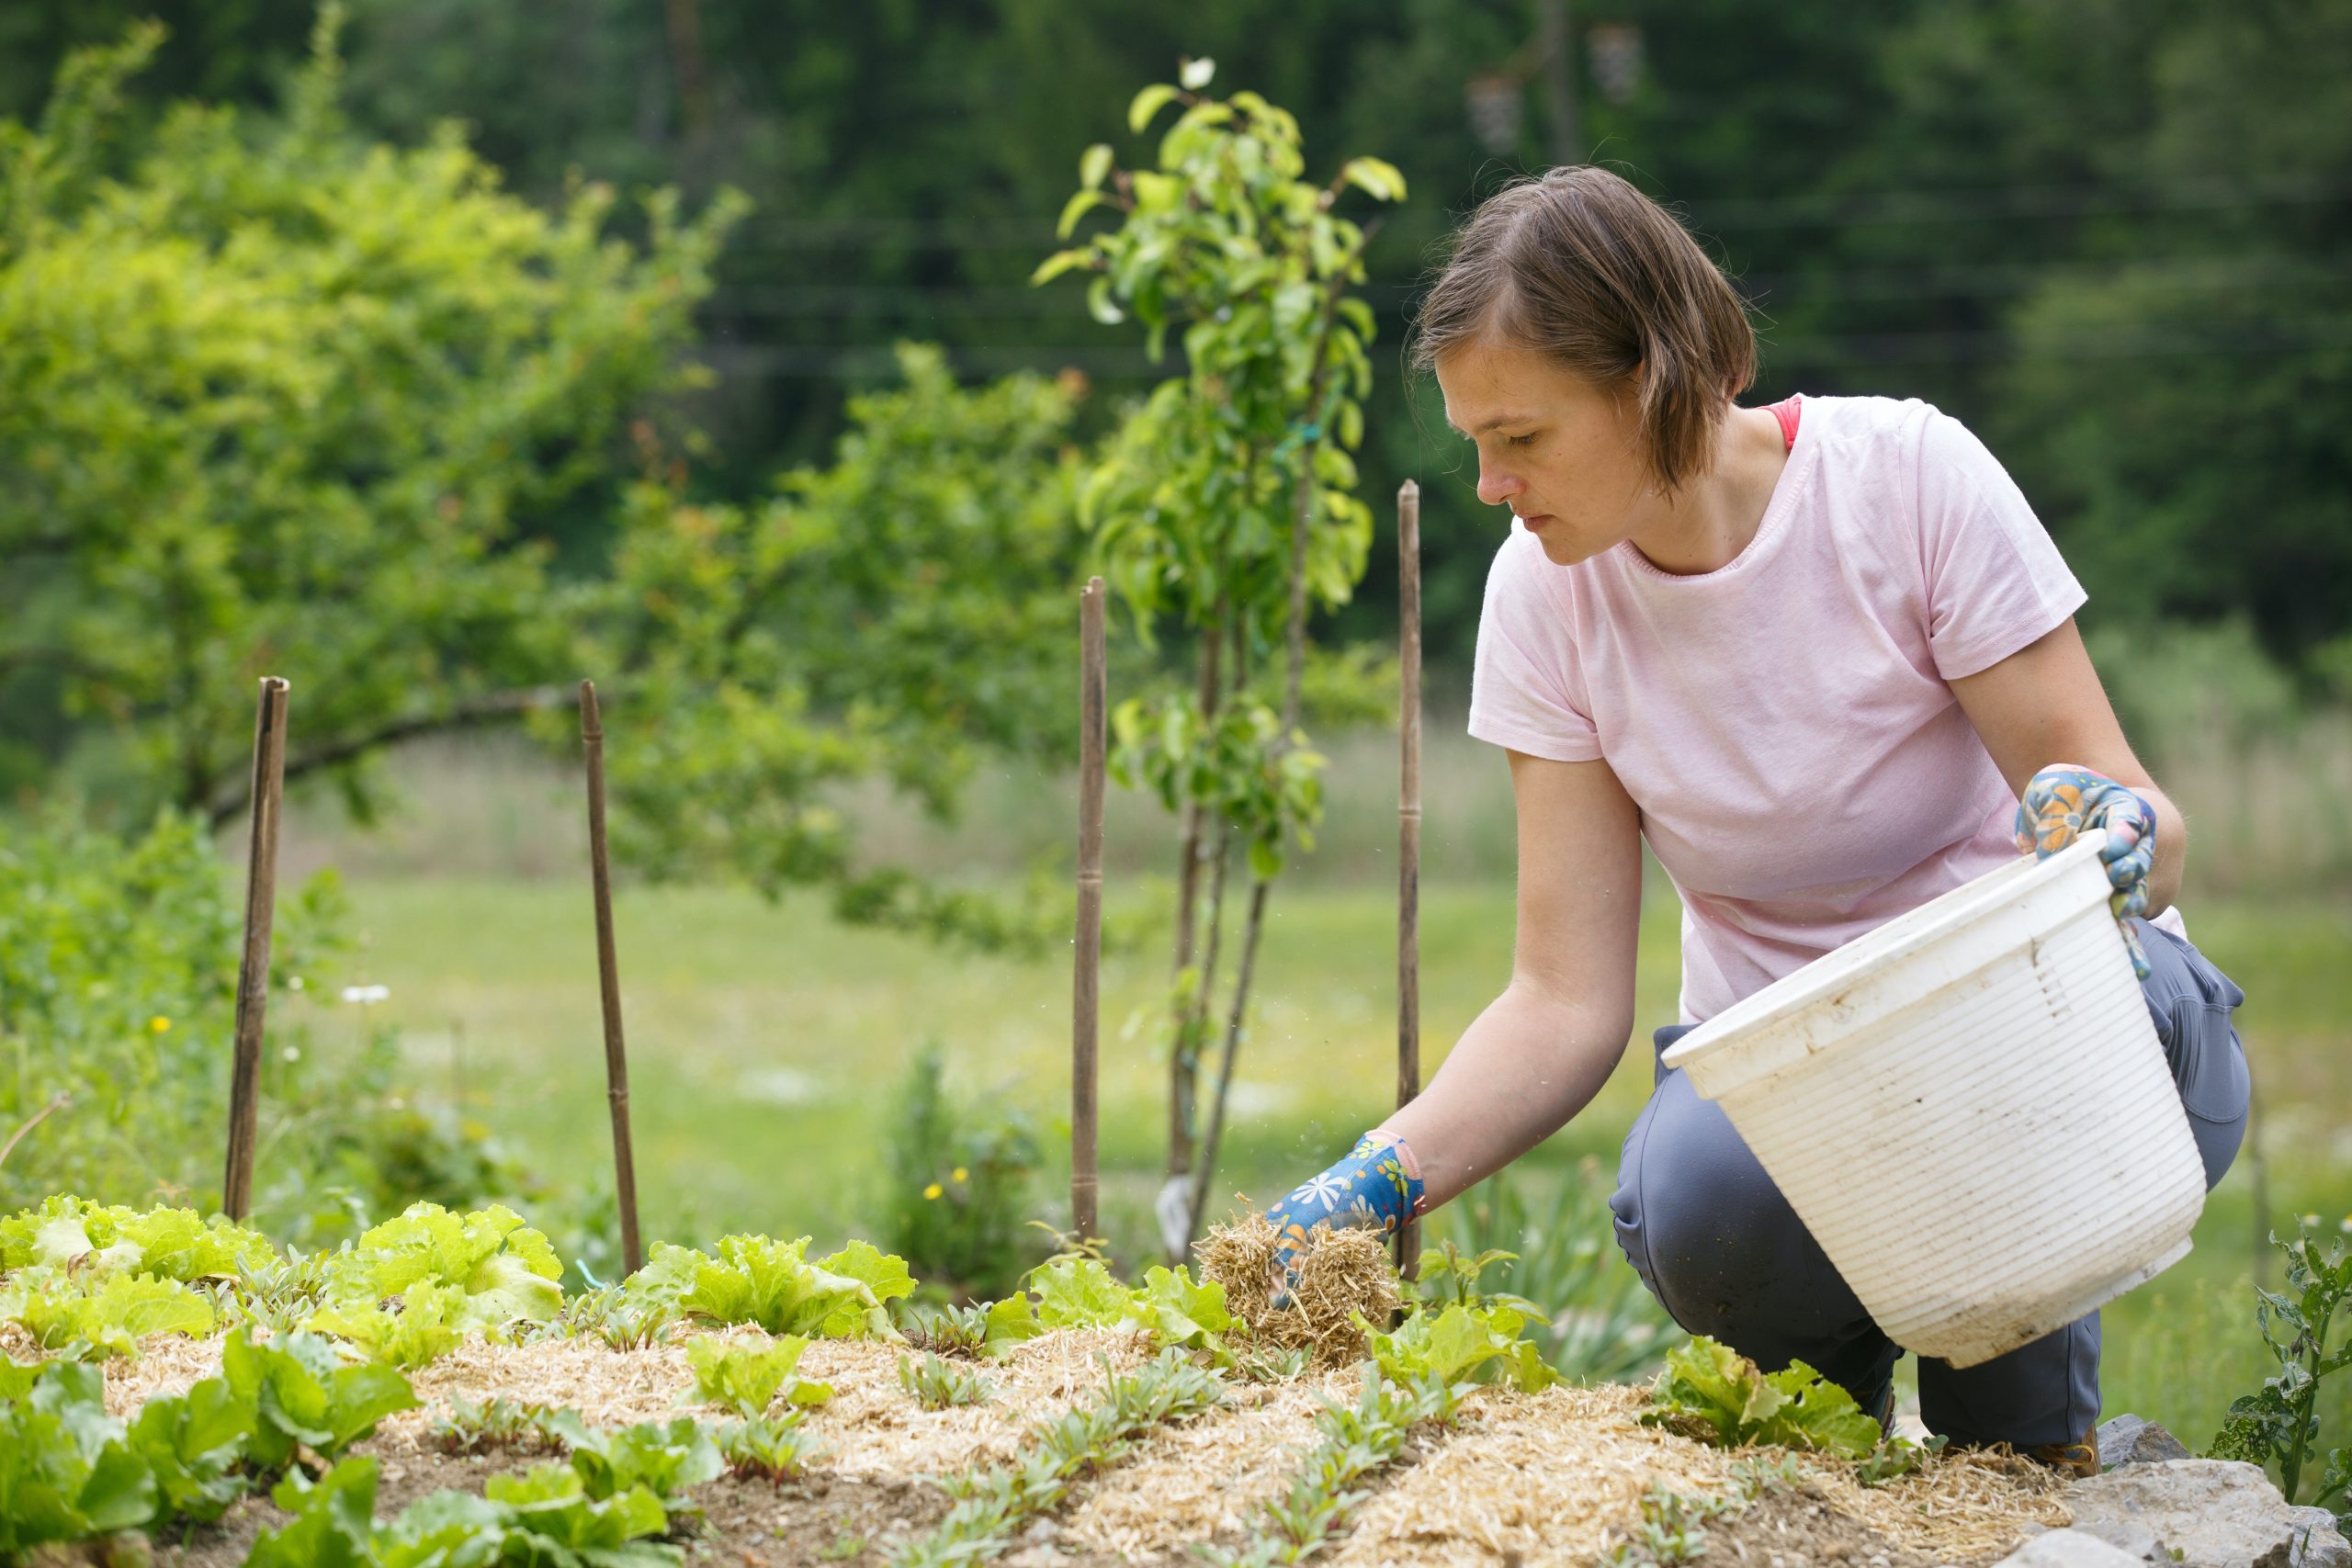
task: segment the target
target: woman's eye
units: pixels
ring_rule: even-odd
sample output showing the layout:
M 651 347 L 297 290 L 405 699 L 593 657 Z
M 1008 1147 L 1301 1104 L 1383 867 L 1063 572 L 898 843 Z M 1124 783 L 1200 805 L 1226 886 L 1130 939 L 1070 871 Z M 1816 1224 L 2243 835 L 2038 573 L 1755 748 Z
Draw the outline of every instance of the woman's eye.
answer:
M 1513 446 L 1523 446 L 1532 444 L 1535 438 L 1534 433 L 1525 434 L 1507 437 L 1507 444 Z

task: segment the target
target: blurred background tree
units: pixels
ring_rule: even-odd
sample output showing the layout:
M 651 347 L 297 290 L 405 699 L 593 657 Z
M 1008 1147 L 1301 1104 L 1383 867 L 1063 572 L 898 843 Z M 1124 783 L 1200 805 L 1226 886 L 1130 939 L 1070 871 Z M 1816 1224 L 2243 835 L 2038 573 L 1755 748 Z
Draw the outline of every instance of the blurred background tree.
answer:
M 2352 631 L 2352 530 L 2340 525 L 2352 448 L 2352 292 L 2342 285 L 2352 221 L 2352 17 L 2335 5 L 1945 0 L 1752 6 L 1724 0 L 1440 0 L 1371 10 L 1341 1 L 828 6 L 799 0 L 565 0 L 486 11 L 451 0 L 352 0 L 344 102 L 357 132 L 415 146 L 450 116 L 519 196 L 557 204 L 575 169 L 626 188 L 672 183 L 692 209 L 725 184 L 752 197 L 693 316 L 710 384 L 684 405 L 714 439 L 690 483 L 726 497 L 823 456 L 848 422 L 845 390 L 894 379 L 897 340 L 937 341 L 960 378 L 1075 367 L 1099 388 L 1078 429 L 1099 434 L 1118 400 L 1162 376 L 1130 336 L 1026 288 L 1083 145 L 1178 54 L 1202 55 L 1298 116 L 1313 142 L 1377 154 L 1400 167 L 1410 192 L 1365 257 L 1382 343 L 1395 346 L 1434 241 L 1499 181 L 1559 160 L 1601 159 L 1679 207 L 1758 306 L 1766 351 L 1756 400 L 1796 391 L 1922 396 L 1983 431 L 2093 583 L 2092 625 L 2126 616 L 2244 617 L 2268 652 L 2312 680 L 2313 652 Z M 234 7 L 25 0 L 0 20 L 0 113 L 38 114 L 66 48 L 118 38 L 129 18 L 159 14 L 173 34 L 131 88 L 135 118 L 186 95 L 271 107 L 303 56 L 308 7 L 272 0 Z M 1463 660 L 1495 533 L 1422 386 L 1385 377 L 1366 410 L 1365 493 L 1423 479 L 1430 652 L 1440 666 Z M 54 676 L 17 671 L 0 690 L 0 732 L 54 749 Z M 582 502 L 534 520 L 567 559 L 594 559 L 617 536 L 613 510 Z M 1378 572 L 1335 620 L 1344 637 L 1377 635 L 1393 622 L 1393 586 Z

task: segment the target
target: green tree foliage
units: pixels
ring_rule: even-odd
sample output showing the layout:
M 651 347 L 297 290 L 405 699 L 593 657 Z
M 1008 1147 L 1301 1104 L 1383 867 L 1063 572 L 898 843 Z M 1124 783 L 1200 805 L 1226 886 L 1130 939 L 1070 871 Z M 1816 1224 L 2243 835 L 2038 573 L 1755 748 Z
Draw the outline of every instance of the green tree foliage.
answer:
M 676 871 L 730 870 L 772 893 L 792 883 L 829 883 L 849 919 L 944 932 L 987 945 L 1068 936 L 1065 914 L 1038 901 L 1011 911 L 986 897 L 930 886 L 906 869 L 861 863 L 841 817 L 820 798 L 824 786 L 877 774 L 943 818 L 985 751 L 1062 758 L 1073 750 L 1072 656 L 1079 539 L 1073 518 L 1080 459 L 1068 431 L 1081 384 L 1027 376 L 959 389 L 936 350 L 908 346 L 899 355 L 905 384 L 856 398 L 832 466 L 787 473 L 772 501 L 752 505 L 695 504 L 667 469 L 628 491 L 614 578 L 590 593 L 589 667 L 628 671 L 629 689 L 645 694 L 611 763 L 618 843 L 642 863 Z
M 2274 651 L 2303 649 L 2346 631 L 2325 508 L 2342 484 L 2343 332 L 2326 276 L 2352 234 L 2339 172 L 2352 52 L 2338 7 L 2189 1 L 1899 0 L 1882 6 L 1642 0 L 1572 7 L 1574 124 L 1549 108 L 1534 4 L 1364 6 L 1351 0 L 851 7 L 797 0 L 701 0 L 661 6 L 576 0 L 485 10 L 463 0 L 352 0 L 351 112 L 370 133 L 413 143 L 454 114 L 521 190 L 554 199 L 576 164 L 624 183 L 737 184 L 760 204 L 724 258 L 702 319 L 729 347 L 709 410 L 729 484 L 820 456 L 844 423 L 839 387 L 890 376 L 889 343 L 915 333 L 947 344 L 964 374 L 1077 364 L 1109 391 L 1159 378 L 1125 327 L 1089 324 L 1017 289 L 1068 191 L 1069 155 L 1124 107 L 1127 85 L 1182 51 L 1208 55 L 1324 138 L 1393 160 L 1413 190 L 1366 251 L 1384 340 L 1394 342 L 1434 242 L 1496 183 L 1568 156 L 1602 160 L 1679 208 L 1756 304 L 1766 347 L 1755 401 L 1795 391 L 1927 397 L 1984 432 L 2093 581 L 2095 623 L 2135 599 L 2172 612 L 2246 614 Z M 1425 611 L 1433 661 L 1464 660 L 1498 523 L 1471 497 L 1466 453 L 1442 431 L 1429 386 L 1386 378 L 1366 403 L 1366 493 L 1415 476 L 1424 486 Z M 144 92 L 266 99 L 276 63 L 300 60 L 303 7 L 266 0 L 229 8 L 171 3 L 175 39 Z M 30 113 L 64 47 L 112 36 L 135 8 L 105 0 L 23 0 L 0 19 L 0 112 Z M 1332 623 L 1351 637 L 1393 626 L 1390 580 L 1376 570 Z M 1495 141 L 1475 131 L 1464 97 L 1472 82 L 1499 83 L 1513 123 Z M 1602 28 L 1639 28 L 1635 69 L 1606 71 Z M 2102 588 L 2119 560 L 2151 589 Z
M 612 191 L 578 184 L 553 215 L 514 199 L 450 129 L 419 150 L 367 145 L 342 123 L 332 15 L 281 118 L 184 106 L 114 175 L 104 144 L 125 77 L 157 47 L 154 29 L 70 62 L 39 129 L 0 125 L 0 466 L 27 479 L 0 498 L 0 552 L 22 566 L 0 581 L 0 671 L 45 671 L 78 726 L 70 773 L 133 813 L 163 801 L 222 822 L 243 806 L 253 680 L 266 671 L 294 679 L 288 779 L 332 779 L 363 818 L 379 801 L 370 761 L 400 738 L 547 711 L 543 736 L 570 754 L 571 681 L 593 673 L 606 692 L 616 845 L 655 874 L 738 874 L 772 894 L 795 882 L 831 885 L 845 916 L 996 943 L 1040 942 L 1063 923 L 1045 900 L 1018 910 L 860 860 L 824 790 L 877 775 L 944 818 L 983 751 L 1066 751 L 1078 452 L 1069 431 L 1084 380 L 1027 377 L 963 390 L 935 351 L 904 350 L 901 386 L 855 400 L 832 464 L 788 471 L 764 503 L 700 505 L 686 483 L 695 434 L 664 433 L 662 398 L 695 379 L 681 358 L 717 247 L 741 204 L 724 194 L 690 222 L 668 192 L 648 197 L 642 246 L 614 240 Z M 611 498 L 610 558 L 555 559 L 564 508 Z
M 1089 147 L 1059 223 L 1063 236 L 1097 208 L 1117 212 L 1118 224 L 1043 261 L 1032 283 L 1087 270 L 1089 310 L 1100 321 L 1136 320 L 1157 361 L 1173 332 L 1185 350 L 1185 374 L 1163 381 L 1118 432 L 1081 497 L 1105 573 L 1129 604 L 1147 645 L 1162 619 L 1185 628 L 1194 641 L 1197 676 L 1186 688 L 1119 705 L 1113 769 L 1123 784 L 1150 788 L 1183 820 L 1176 904 L 1175 978 L 1170 997 L 1170 1131 L 1168 1179 L 1159 1208 L 1170 1255 L 1185 1254 L 1205 1201 L 1269 893 L 1293 840 L 1309 848 L 1321 807 L 1318 758 L 1300 728 L 1310 606 L 1344 604 L 1365 570 L 1373 518 L 1355 491 L 1375 316 L 1351 288 L 1364 283 L 1363 228 L 1333 210 L 1351 187 L 1385 202 L 1405 197 L 1403 176 L 1375 157 L 1347 159 L 1325 185 L 1307 180 L 1297 119 L 1252 91 L 1204 96 L 1213 62 L 1185 62 L 1181 83 L 1147 85 L 1131 103 L 1127 128 L 1139 135 L 1169 107 L 1182 106 L 1147 167 L 1121 168 L 1109 143 Z M 1252 886 L 1226 1021 L 1224 1055 L 1204 1139 L 1197 1118 L 1199 1066 L 1209 1043 L 1228 860 L 1238 846 Z M 1200 903 L 1203 872 L 1208 878 L 1204 935 Z
M 653 237 L 642 254 L 603 237 L 613 193 L 584 185 L 552 216 L 499 192 L 494 174 L 450 136 L 409 152 L 369 146 L 342 130 L 330 31 L 279 119 L 183 106 L 118 179 L 104 173 L 109 101 L 158 40 L 153 28 L 70 63 L 40 127 L 0 126 L 0 550 L 13 564 L 0 586 L 0 665 L 54 668 L 68 710 L 103 720 L 127 795 L 217 814 L 233 812 L 243 787 L 254 677 L 282 671 L 299 677 L 291 772 L 333 771 L 363 809 L 371 797 L 359 764 L 390 735 L 512 713 L 528 686 L 571 668 L 544 547 L 525 541 L 530 521 L 599 476 L 622 410 L 678 378 L 673 361 L 732 202 L 683 223 L 667 197 L 652 202 Z

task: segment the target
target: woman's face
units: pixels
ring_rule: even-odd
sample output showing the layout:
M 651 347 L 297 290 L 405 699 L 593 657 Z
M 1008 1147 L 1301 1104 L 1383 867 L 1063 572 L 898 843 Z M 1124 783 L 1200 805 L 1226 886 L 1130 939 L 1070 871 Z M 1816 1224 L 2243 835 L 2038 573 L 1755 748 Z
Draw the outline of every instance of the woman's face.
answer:
M 1657 505 L 1637 442 L 1635 409 L 1631 396 L 1612 398 L 1567 372 L 1541 352 L 1475 340 L 1442 355 L 1435 367 L 1450 425 L 1476 443 L 1479 467 L 1477 494 L 1487 504 L 1507 504 L 1538 538 L 1549 561 L 1565 566 L 1584 560 L 1633 536 L 1646 511 Z

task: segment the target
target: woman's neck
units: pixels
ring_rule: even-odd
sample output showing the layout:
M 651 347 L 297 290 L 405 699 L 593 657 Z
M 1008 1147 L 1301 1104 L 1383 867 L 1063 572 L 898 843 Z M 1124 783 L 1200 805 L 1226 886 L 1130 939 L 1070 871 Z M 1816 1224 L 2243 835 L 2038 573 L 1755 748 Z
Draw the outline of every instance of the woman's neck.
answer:
M 1768 409 L 1733 407 L 1719 434 L 1715 463 L 1707 473 L 1672 498 L 1650 498 L 1647 512 L 1628 535 L 1629 543 L 1660 570 L 1676 575 L 1700 575 L 1718 570 L 1737 558 L 1755 537 L 1789 457 L 1779 419 Z

